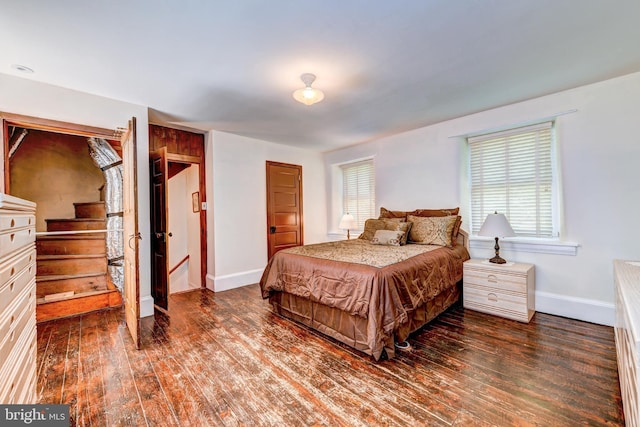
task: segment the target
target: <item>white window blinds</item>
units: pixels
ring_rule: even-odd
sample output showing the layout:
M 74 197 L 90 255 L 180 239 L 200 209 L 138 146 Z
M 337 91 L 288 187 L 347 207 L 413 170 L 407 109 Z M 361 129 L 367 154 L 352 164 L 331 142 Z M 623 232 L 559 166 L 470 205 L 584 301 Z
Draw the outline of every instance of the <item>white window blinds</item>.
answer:
M 349 213 L 353 215 L 358 225 L 359 230 L 364 229 L 364 224 L 367 219 L 375 217 L 375 177 L 373 159 L 372 159 L 341 165 L 343 176 L 343 213 Z
M 517 236 L 540 237 L 552 237 L 556 234 L 554 230 L 553 196 L 554 186 L 554 176 L 552 154 L 553 122 L 546 122 L 540 124 L 469 138 L 472 224 L 472 233 L 476 235 L 487 215 L 496 211 L 506 215 Z

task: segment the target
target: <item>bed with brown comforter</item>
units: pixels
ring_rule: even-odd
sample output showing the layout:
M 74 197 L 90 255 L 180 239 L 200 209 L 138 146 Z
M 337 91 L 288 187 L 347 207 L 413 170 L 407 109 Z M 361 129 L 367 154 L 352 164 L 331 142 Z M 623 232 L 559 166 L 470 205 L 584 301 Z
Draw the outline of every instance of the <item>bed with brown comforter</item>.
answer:
M 394 342 L 405 341 L 411 333 L 430 321 L 458 300 L 460 294 L 459 283 L 462 278 L 463 262 L 470 257 L 464 244 L 447 247 L 427 245 L 384 246 L 374 245 L 365 240 L 357 239 L 295 247 L 278 252 L 270 259 L 260 282 L 263 298 L 268 298 L 276 313 L 304 324 L 372 356 L 378 361 L 385 351 L 389 359 L 395 356 Z M 460 240 L 466 243 L 466 233 L 461 233 Z

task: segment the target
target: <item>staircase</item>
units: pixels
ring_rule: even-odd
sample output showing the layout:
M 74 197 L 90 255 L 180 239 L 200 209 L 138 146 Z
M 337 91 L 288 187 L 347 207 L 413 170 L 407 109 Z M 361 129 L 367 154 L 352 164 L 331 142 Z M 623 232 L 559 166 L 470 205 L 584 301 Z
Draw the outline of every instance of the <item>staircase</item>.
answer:
M 38 322 L 87 313 L 111 307 L 118 307 L 122 305 L 122 296 L 110 279 L 107 270 L 106 233 L 92 230 L 106 230 L 106 214 L 104 202 L 91 202 L 89 203 L 74 203 L 75 218 L 67 219 L 47 219 L 47 232 L 59 232 L 48 235 L 37 236 L 36 241 L 37 253 L 36 286 L 37 300 L 36 317 Z

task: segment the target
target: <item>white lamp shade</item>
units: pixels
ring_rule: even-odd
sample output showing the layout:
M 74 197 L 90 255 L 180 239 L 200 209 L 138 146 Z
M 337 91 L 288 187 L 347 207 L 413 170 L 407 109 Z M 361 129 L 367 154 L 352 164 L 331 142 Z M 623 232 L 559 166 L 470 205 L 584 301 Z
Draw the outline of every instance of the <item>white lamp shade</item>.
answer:
M 348 230 L 357 228 L 357 223 L 354 218 L 353 215 L 347 213 L 343 215 L 340 221 L 339 226 L 340 229 L 346 229 Z
M 513 230 L 504 214 L 493 213 L 495 214 L 489 214 L 485 220 L 478 233 L 479 236 L 494 237 L 500 237 L 498 238 L 507 237 L 511 237 L 515 236 L 515 232 Z
M 323 100 L 324 98 L 324 93 L 317 89 L 311 87 L 311 84 L 316 80 L 316 76 L 310 73 L 306 73 L 301 75 L 301 79 L 305 85 L 305 87 L 294 91 L 292 95 L 295 100 L 308 106 L 312 105 Z

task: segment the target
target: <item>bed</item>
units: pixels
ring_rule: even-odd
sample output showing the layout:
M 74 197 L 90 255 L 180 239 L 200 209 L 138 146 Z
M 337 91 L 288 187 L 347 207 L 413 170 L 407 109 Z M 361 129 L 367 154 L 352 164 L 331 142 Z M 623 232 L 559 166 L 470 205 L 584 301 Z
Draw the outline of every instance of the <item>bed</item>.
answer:
M 294 247 L 276 253 L 269 261 L 260 281 L 262 297 L 269 300 L 275 313 L 313 328 L 378 360 L 385 355 L 389 358 L 395 357 L 396 343 L 405 341 L 410 335 L 459 300 L 463 262 L 469 258 L 467 233 L 459 229 L 460 217 L 430 221 L 447 221 L 447 227 L 441 227 L 437 234 L 447 236 L 443 241 L 421 240 L 419 224 L 424 221 L 411 215 L 413 211 L 402 217 L 367 220 L 364 233 L 357 239 Z M 397 239 L 390 238 L 391 243 L 383 239 L 393 234 Z

